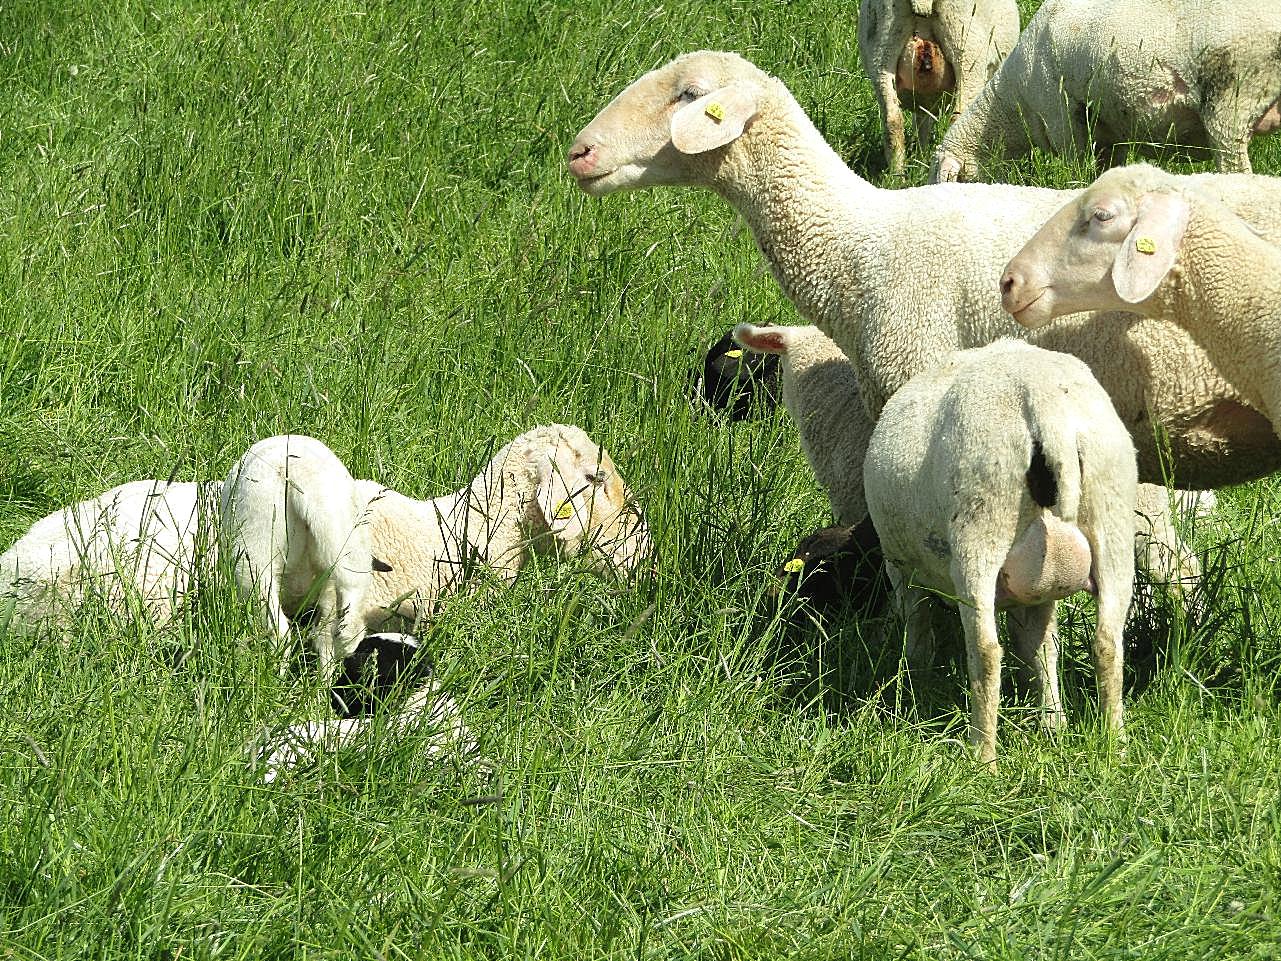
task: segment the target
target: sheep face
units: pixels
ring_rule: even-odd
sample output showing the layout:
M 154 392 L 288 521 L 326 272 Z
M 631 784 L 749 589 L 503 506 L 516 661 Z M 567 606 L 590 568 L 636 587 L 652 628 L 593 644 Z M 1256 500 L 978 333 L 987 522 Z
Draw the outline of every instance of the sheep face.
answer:
M 601 576 L 623 577 L 634 573 L 652 554 L 652 543 L 643 515 L 609 455 L 583 435 L 561 438 L 543 463 L 536 493 L 536 509 L 540 525 L 545 525 L 546 537 L 535 537 L 535 546 L 549 545 L 552 553 L 559 558 L 581 558 L 587 569 Z
M 735 54 L 704 51 L 685 55 L 641 77 L 611 101 L 578 136 L 568 154 L 568 168 L 586 194 L 597 196 L 624 189 L 648 186 L 705 183 L 718 165 L 718 150 L 734 142 L 757 113 L 765 73 Z
M 1167 176 L 1147 166 L 1117 168 L 1100 176 L 1093 185 L 1056 213 L 1009 263 L 1000 281 L 1004 309 L 1025 327 L 1036 328 L 1061 315 L 1086 310 L 1133 310 L 1151 297 L 1174 266 L 1189 216 L 1189 205 Z

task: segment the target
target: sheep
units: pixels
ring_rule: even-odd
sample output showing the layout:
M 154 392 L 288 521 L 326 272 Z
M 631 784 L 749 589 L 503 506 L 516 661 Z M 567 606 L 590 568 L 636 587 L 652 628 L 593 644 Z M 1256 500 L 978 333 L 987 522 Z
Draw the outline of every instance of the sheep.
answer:
M 1209 488 L 1255 479 L 1281 466 L 1281 446 L 1268 423 L 1226 383 L 1193 340 L 1175 325 L 1123 316 L 1104 326 L 1083 315 L 1030 335 L 1001 312 L 991 285 L 1013 252 L 1074 192 L 1004 185 L 950 184 L 895 190 L 878 190 L 849 170 L 821 136 L 783 84 L 735 54 L 704 51 L 683 56 L 637 80 L 604 108 L 578 135 L 568 154 L 568 169 L 588 195 L 656 185 L 701 185 L 720 193 L 745 218 L 771 270 L 801 315 L 831 337 L 852 360 L 867 418 L 858 430 L 865 433 L 887 399 L 913 375 L 958 349 L 986 344 L 1002 336 L 1023 336 L 1040 346 L 1072 353 L 1085 361 L 1108 393 L 1138 446 L 1141 478 L 1162 483 L 1171 471 L 1178 486 Z M 1281 243 L 1281 178 L 1210 174 L 1186 178 L 1224 200 L 1269 239 Z
M 901 98 L 910 99 L 922 143 L 931 144 L 934 119 L 939 116 L 944 94 L 952 93 L 951 116 L 958 116 L 976 96 L 1019 38 L 1019 14 L 1015 0 L 860 0 L 858 23 L 858 44 L 861 63 L 873 85 L 881 108 L 886 162 L 891 173 L 902 177 L 905 167 L 904 127 Z
M 323 753 L 330 753 L 356 746 L 373 721 L 373 717 L 367 715 L 297 722 L 276 735 L 263 738 L 249 749 L 251 764 L 262 769 L 263 780 L 270 784 L 286 770 L 314 761 Z M 415 692 L 401 709 L 386 719 L 386 730 L 395 734 L 407 732 L 420 725 L 431 725 L 437 731 L 426 747 L 427 757 L 442 757 L 450 753 L 463 759 L 476 756 L 478 744 L 462 717 L 460 709 L 454 699 L 443 692 L 438 681 L 433 679 L 428 687 Z
M 1154 167 L 1138 165 L 1108 171 L 1048 220 L 1011 261 L 1000 280 L 1004 308 L 1022 325 L 1036 329 L 1056 316 L 1097 306 L 1128 310 L 1179 324 L 1194 336 L 1226 379 L 1281 432 L 1281 380 L 1276 359 L 1281 355 L 1281 248 L 1263 238 L 1250 225 L 1213 197 Z
M 1226 0 L 1047 0 L 1032 18 L 1010 55 L 970 106 L 945 135 L 934 157 L 932 180 L 977 179 L 980 154 L 1015 155 L 1036 146 L 1048 150 L 1088 149 L 1093 139 L 1100 162 L 1111 165 L 1122 161 L 1127 144 L 1174 144 L 1212 149 L 1220 170 L 1250 172 L 1249 139 L 1281 127 L 1281 2 L 1274 0 L 1251 4 Z
M 314 633 L 320 679 L 330 682 L 341 660 L 353 653 L 365 632 L 362 618 L 373 568 L 387 565 L 374 560 L 370 534 L 354 479 L 340 459 L 323 442 L 302 434 L 272 436 L 253 444 L 232 467 L 223 484 L 220 502 L 220 531 L 239 589 L 259 601 L 269 626 L 282 643 L 288 640 L 292 618 L 314 609 L 320 629 Z
M 1106 393 L 1079 359 L 1009 339 L 957 353 L 934 369 L 918 374 L 887 402 L 869 444 L 864 470 L 867 504 L 901 597 L 911 606 L 925 589 L 957 600 L 965 636 L 971 692 L 969 740 L 981 763 L 995 763 L 1001 653 L 995 616 L 998 608 L 1011 607 L 1010 626 L 1025 665 L 1033 665 L 1047 727 L 1063 722 L 1056 667 L 1055 600 L 1086 589 L 1097 594 L 1098 618 L 1093 651 L 1101 707 L 1107 727 L 1122 734 L 1122 632 L 1131 597 L 1137 472 L 1133 442 Z
M 634 573 L 649 557 L 653 548 L 643 516 L 608 453 L 577 426 L 556 424 L 527 430 L 500 450 L 470 484 L 456 492 L 427 501 L 414 500 L 371 481 L 356 482 L 362 501 L 366 504 L 374 546 L 392 569 L 375 571 L 365 605 L 365 625 L 377 631 L 386 623 L 397 626 L 414 625 L 447 592 L 458 589 L 471 574 L 483 568 L 507 583 L 538 554 L 559 557 L 582 556 L 588 569 L 599 575 L 622 576 Z
M 710 347 L 705 356 L 701 376 L 695 378 L 695 393 L 703 399 L 709 408 L 724 412 L 730 421 L 744 420 L 753 415 L 767 416 L 777 405 L 777 358 L 769 355 L 745 354 L 732 338 L 732 332 L 727 332 Z
M 798 430 L 803 450 L 821 486 L 827 489 L 838 523 L 853 524 L 865 510 L 860 483 L 856 489 L 851 478 L 862 476 L 862 458 L 868 439 L 857 432 L 863 429 L 857 382 L 852 363 L 829 338 L 814 326 L 761 327 L 741 323 L 733 329 L 734 340 L 748 350 L 776 356 L 780 359 L 783 401 Z M 1178 590 L 1199 580 L 1202 571 L 1194 551 L 1182 541 L 1174 526 L 1169 493 L 1163 485 L 1139 484 L 1135 539 L 1136 563 L 1152 583 L 1169 585 Z M 862 535 L 856 556 L 844 555 L 840 566 L 828 566 L 852 579 L 866 580 L 881 558 L 872 541 Z M 833 534 L 821 540 L 820 560 L 830 554 L 842 554 L 845 549 L 833 543 Z M 1213 495 L 1207 495 L 1204 502 L 1212 507 Z M 792 560 L 803 557 L 800 547 Z M 822 591 L 822 579 L 813 588 Z M 813 565 L 802 561 L 803 569 Z
M 331 706 L 339 718 L 350 718 L 369 715 L 382 706 L 389 693 L 396 688 L 408 690 L 419 686 L 430 678 L 433 667 L 426 651 L 412 635 L 388 632 L 366 635 L 351 654 L 343 661 L 339 676 L 330 693 Z
M 40 519 L 0 557 L 0 605 L 5 608 L 10 629 L 32 630 L 42 623 L 66 624 L 70 615 L 91 597 L 99 598 L 117 615 L 141 614 L 158 628 L 167 625 L 179 611 L 195 580 L 212 568 L 217 556 L 217 541 L 209 535 L 209 523 L 215 515 L 221 483 L 174 482 L 149 479 L 127 483 Z

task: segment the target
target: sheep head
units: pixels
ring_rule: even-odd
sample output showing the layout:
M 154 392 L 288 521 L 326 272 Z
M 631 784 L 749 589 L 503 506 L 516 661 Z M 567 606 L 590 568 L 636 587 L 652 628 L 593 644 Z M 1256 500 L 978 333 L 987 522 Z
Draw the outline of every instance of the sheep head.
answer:
M 684 55 L 646 74 L 622 91 L 580 132 L 568 154 L 568 168 L 586 194 L 598 196 L 622 189 L 650 186 L 707 183 L 726 148 L 744 134 L 757 114 L 769 76 L 741 57 L 730 53 L 702 51 Z
M 1170 175 L 1144 164 L 1110 170 L 1055 214 L 1010 261 L 1001 279 L 1002 306 L 1024 327 L 1037 328 L 1062 315 L 1085 310 L 1122 310 L 1148 313 L 1149 302 L 1175 266 L 1191 213 L 1188 198 Z

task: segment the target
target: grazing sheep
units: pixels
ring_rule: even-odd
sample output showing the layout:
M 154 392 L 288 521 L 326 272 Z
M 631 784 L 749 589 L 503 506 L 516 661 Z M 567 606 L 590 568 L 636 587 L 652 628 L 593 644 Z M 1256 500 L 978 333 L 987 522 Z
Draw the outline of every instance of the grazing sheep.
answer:
M 371 714 L 380 707 L 393 689 L 409 690 L 428 680 L 432 672 L 432 663 L 425 650 L 412 635 L 401 633 L 379 633 L 365 636 L 351 654 L 343 660 L 337 681 L 330 693 L 333 710 L 341 718 L 352 718 Z
M 314 610 L 320 629 L 314 633 L 320 678 L 331 681 L 341 660 L 354 652 L 365 631 L 362 619 L 373 566 L 386 567 L 374 561 L 369 528 L 355 482 L 341 460 L 320 440 L 297 434 L 271 437 L 253 444 L 231 469 L 223 485 L 220 506 L 221 535 L 230 558 L 238 588 L 260 601 L 269 625 L 281 641 L 289 639 L 290 619 Z
M 1110 165 L 1123 161 L 1126 144 L 1174 144 L 1212 149 L 1221 171 L 1252 171 L 1247 147 L 1251 136 L 1281 127 L 1281 1 L 1243 3 L 1238 0 L 1048 0 L 1038 9 L 1000 69 L 942 140 L 935 157 L 932 176 L 935 181 L 977 180 L 979 156 L 1024 154 L 1033 146 L 1056 152 L 1094 147 L 1101 161 Z
M 322 754 L 357 746 L 374 719 L 370 715 L 298 723 L 250 748 L 251 763 L 262 767 L 264 781 L 271 783 L 284 771 L 316 760 Z M 425 749 L 427 757 L 443 757 L 449 755 L 465 758 L 476 755 L 477 742 L 464 722 L 456 701 L 441 691 L 440 683 L 433 679 L 428 687 L 413 694 L 403 708 L 387 719 L 385 729 L 393 734 L 405 733 L 421 725 L 429 725 L 437 730 Z
M 798 429 L 803 450 L 821 486 L 828 491 L 837 520 L 848 524 L 865 513 L 861 482 L 856 488 L 851 479 L 862 476 L 862 458 L 868 439 L 858 434 L 864 422 L 852 363 L 829 338 L 813 326 L 760 327 L 742 323 L 733 330 L 736 341 L 751 351 L 765 352 L 781 359 L 783 401 Z M 1138 566 L 1154 584 L 1191 585 L 1200 579 L 1200 565 L 1193 550 L 1181 540 L 1174 526 L 1168 489 L 1158 485 L 1139 484 L 1134 550 Z M 841 558 L 840 565 L 827 564 L 830 571 L 815 582 L 815 591 L 823 591 L 824 582 L 836 573 L 862 581 L 872 577 L 880 559 L 873 540 L 860 542 L 861 550 L 852 554 L 843 553 L 838 532 L 850 528 L 832 528 L 819 542 L 818 560 L 830 553 Z M 1203 494 L 1206 503 L 1212 506 L 1213 494 Z M 802 556 L 800 547 L 792 560 Z
M 901 101 L 905 99 L 911 104 L 922 144 L 932 142 L 933 121 L 940 115 L 944 94 L 952 94 L 952 116 L 959 115 L 975 97 L 1019 39 L 1019 14 L 1015 0 L 861 0 L 858 23 L 858 43 L 861 62 L 878 96 L 884 128 L 884 146 L 887 165 L 894 175 L 903 175 L 905 164 L 904 126 Z
M 1057 678 L 1056 600 L 1082 590 L 1097 592 L 1098 621 L 1093 648 L 1101 706 L 1108 726 L 1121 732 L 1122 632 L 1132 593 L 1134 524 L 1137 477 L 1133 444 L 1108 397 L 1081 360 L 1004 339 L 982 348 L 955 353 L 938 368 L 917 375 L 887 402 L 869 444 L 864 473 L 869 510 L 906 605 L 914 609 L 921 587 L 956 599 L 965 632 L 971 690 L 970 742 L 982 762 L 995 762 L 1001 655 L 996 618 L 998 608 L 1015 607 L 1010 623 L 1024 664 L 1034 665 L 1046 724 L 1057 727 L 1063 718 Z
M 743 420 L 754 414 L 767 415 L 776 407 L 777 358 L 769 355 L 745 354 L 732 338 L 732 332 L 727 332 L 706 352 L 701 377 L 697 381 L 696 390 L 712 410 L 725 411 L 731 421 Z
M 174 617 L 200 573 L 211 568 L 216 556 L 216 543 L 208 534 L 208 523 L 214 515 L 221 485 L 142 480 L 114 487 L 99 496 L 57 511 L 38 521 L 0 557 L 0 609 L 8 609 L 6 618 L 11 628 L 32 629 L 40 623 L 62 623 L 89 598 L 98 598 L 120 615 L 138 613 L 162 627 Z
M 963 184 L 880 191 L 850 171 L 821 136 L 783 84 L 734 54 L 704 52 L 686 55 L 641 77 L 614 99 L 578 136 L 569 153 L 569 169 L 586 193 L 599 197 L 619 189 L 658 185 L 702 185 L 723 195 L 745 218 L 775 276 L 802 316 L 830 335 L 853 362 L 863 403 L 874 418 L 889 397 L 913 375 L 961 348 L 983 345 L 1003 336 L 1029 336 L 1000 311 L 991 285 L 1011 255 L 1073 192 L 1003 185 Z M 1251 480 L 1281 466 L 1281 444 L 1266 421 L 1223 380 L 1197 344 L 1176 325 L 1126 316 L 1101 326 L 1081 315 L 1028 337 L 1040 346 L 1072 353 L 1088 363 L 1138 445 L 1141 477 L 1162 482 L 1170 466 L 1179 485 L 1203 488 Z M 1187 179 L 1224 200 L 1269 239 L 1281 243 L 1281 178 L 1200 174 Z
M 1223 376 L 1281 432 L 1281 248 L 1261 237 L 1251 226 L 1213 197 L 1154 167 L 1137 165 L 1108 171 L 1049 220 L 1010 262 L 1001 280 L 1003 304 L 1019 323 L 1035 329 L 1061 314 L 1097 307 L 1130 310 L 1179 324 L 1200 343 Z
M 536 553 L 560 557 L 582 556 L 591 571 L 617 577 L 634 572 L 651 554 L 651 541 L 643 517 L 611 458 L 580 427 L 550 424 L 523 433 L 499 451 L 474 480 L 459 491 L 427 501 L 414 500 L 369 480 L 356 483 L 367 510 L 374 545 L 392 569 L 375 571 L 365 607 L 365 623 L 376 630 L 387 617 L 410 626 L 431 609 L 442 594 L 458 588 L 475 571 L 485 567 L 502 580 L 511 581 Z

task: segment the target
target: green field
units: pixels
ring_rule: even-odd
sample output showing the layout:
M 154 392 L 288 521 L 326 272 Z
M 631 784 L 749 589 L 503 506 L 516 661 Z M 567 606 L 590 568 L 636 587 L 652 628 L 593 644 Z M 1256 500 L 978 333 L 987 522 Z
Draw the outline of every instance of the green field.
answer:
M 1209 571 L 1200 609 L 1185 623 L 1167 603 L 1136 617 L 1127 748 L 1111 751 L 1094 717 L 1087 600 L 1064 604 L 1067 732 L 1051 741 L 1014 705 L 1002 713 L 1000 772 L 978 769 L 964 749 L 965 664 L 954 650 L 911 692 L 890 695 L 899 655 L 865 643 L 857 616 L 788 638 L 769 588 L 771 569 L 828 514 L 784 413 L 731 427 L 690 407 L 687 380 L 703 348 L 732 322 L 797 320 L 732 211 L 712 194 L 665 190 L 588 199 L 563 171 L 574 134 L 631 79 L 687 49 L 733 48 L 784 79 L 854 169 L 880 171 L 879 117 L 857 60 L 853 2 L 616 4 L 148 0 L 134 4 L 25 0 L 0 7 L 0 547 L 48 512 L 133 478 L 218 478 L 254 439 L 292 430 L 323 438 L 354 471 L 420 497 L 461 486 L 504 441 L 539 422 L 577 422 L 609 449 L 646 507 L 660 556 L 658 574 L 628 588 L 562 568 L 527 572 L 512 590 L 455 598 L 425 638 L 494 771 L 426 760 L 424 732 L 341 754 L 266 786 L 246 764 L 245 744 L 304 700 L 306 680 L 280 681 L 272 648 L 252 612 L 225 587 L 208 589 L 181 625 L 160 631 L 87 609 L 69 638 L 0 636 L 0 958 L 970 958 L 1281 958 L 1280 491 L 1271 479 L 1221 493 L 1218 513 L 1195 534 Z M 1038 156 L 1003 168 L 1009 180 L 1067 186 L 1092 177 L 1090 162 Z M 1281 174 L 1281 137 L 1253 146 L 1258 171 Z M 1145 645 L 1168 626 L 1172 639 L 1155 665 Z M 926 153 L 915 149 L 909 179 L 924 181 Z M 799 680 L 817 663 L 828 669 L 820 684 Z

